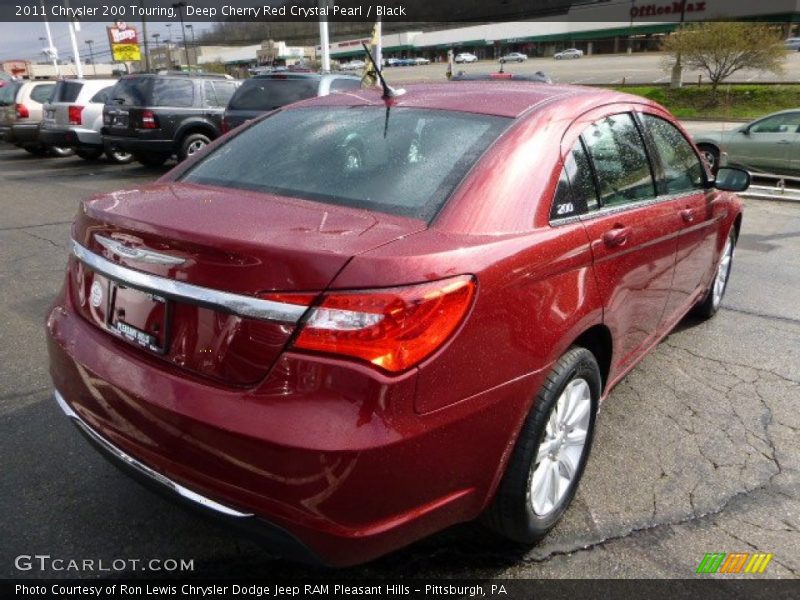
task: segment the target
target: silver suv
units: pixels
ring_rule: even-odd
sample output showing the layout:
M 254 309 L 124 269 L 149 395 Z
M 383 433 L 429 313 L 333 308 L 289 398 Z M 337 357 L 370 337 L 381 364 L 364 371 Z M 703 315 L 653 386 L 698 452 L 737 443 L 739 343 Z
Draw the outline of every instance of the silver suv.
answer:
M 23 82 L 14 82 L 4 87 L 4 101 L 0 102 L 0 134 L 3 140 L 16 145 L 35 155 L 44 155 L 48 153 L 58 156 L 66 156 L 73 152 L 69 147 L 57 146 L 52 146 L 45 144 L 39 139 L 40 127 L 43 116 L 43 105 L 49 101 L 54 90 L 56 83 L 52 81 L 25 81 Z M 10 98 L 10 94 L 14 94 L 14 98 Z
M 97 160 L 104 154 L 104 148 L 101 130 L 103 126 L 103 106 L 108 101 L 110 93 L 116 83 L 114 79 L 75 79 L 59 81 L 56 85 L 52 98 L 44 107 L 44 115 L 40 135 L 41 142 L 50 146 L 64 146 L 74 148 L 77 155 L 86 160 Z M 127 163 L 133 160 L 132 155 L 110 147 L 106 153 L 110 161 L 116 163 Z

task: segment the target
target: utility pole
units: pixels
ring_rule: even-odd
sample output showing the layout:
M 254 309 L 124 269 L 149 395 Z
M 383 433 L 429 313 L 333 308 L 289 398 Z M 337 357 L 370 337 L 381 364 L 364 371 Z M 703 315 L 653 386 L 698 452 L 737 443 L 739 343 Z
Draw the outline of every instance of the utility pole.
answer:
M 327 16 L 322 16 L 321 14 L 319 23 L 320 31 L 320 38 L 322 57 L 322 62 L 321 69 L 323 73 L 331 71 L 331 66 L 329 42 L 329 33 Z M 327 8 L 327 0 L 319 0 L 319 8 Z
M 627 54 L 632 54 L 633 50 L 633 12 L 634 4 L 635 0 L 631 0 L 630 3 L 631 6 L 630 13 L 629 34 L 628 37 Z
M 186 28 L 190 30 L 191 36 L 191 45 L 194 56 L 195 62 L 195 66 L 199 66 L 198 63 L 198 51 L 195 39 L 195 33 L 194 28 L 192 24 L 186 24 Z
M 171 23 L 166 23 L 167 31 L 168 31 L 167 35 L 166 46 L 168 65 L 168 69 L 171 70 L 174 68 L 171 49 L 171 42 L 172 44 L 171 35 Z
M 89 47 L 90 58 L 92 65 L 93 69 L 93 73 L 96 78 L 97 75 L 96 66 L 93 54 L 93 40 L 89 39 L 90 40 L 85 40 L 85 42 Z
M 187 6 L 186 2 L 181 1 L 176 3 L 172 4 L 172 7 L 177 9 L 178 11 L 182 32 L 182 37 L 187 66 L 188 71 L 191 72 L 191 63 L 188 51 L 187 43 L 182 10 Z
M 676 55 L 676 61 L 672 69 L 670 85 L 670 88 L 677 89 L 682 87 L 682 59 L 680 49 Z M 677 30 L 679 33 L 682 29 L 685 21 L 686 5 L 686 0 L 682 0 L 681 7 L 680 23 Z
M 154 38 L 156 47 L 156 51 L 157 59 L 160 66 L 160 59 L 161 57 L 159 43 L 160 33 L 155 33 L 151 36 Z M 154 68 L 156 68 L 155 65 Z
M 144 9 L 142 12 L 142 18 L 141 18 L 145 60 L 145 71 L 150 72 L 151 65 L 150 62 L 149 49 L 147 35 L 147 23 Z M 139 0 L 139 5 L 143 10 L 143 0 Z

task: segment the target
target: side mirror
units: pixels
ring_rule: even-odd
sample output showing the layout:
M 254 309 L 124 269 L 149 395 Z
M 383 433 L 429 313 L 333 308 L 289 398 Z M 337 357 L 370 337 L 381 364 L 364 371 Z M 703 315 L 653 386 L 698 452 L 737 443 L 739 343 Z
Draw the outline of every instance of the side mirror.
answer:
M 739 130 L 741 131 L 740 132 L 745 135 L 750 135 L 750 126 L 748 125 Z
M 751 176 L 749 172 L 742 169 L 731 167 L 719 167 L 716 178 L 713 184 L 715 188 L 723 191 L 734 192 L 744 192 L 749 188 L 751 181 Z

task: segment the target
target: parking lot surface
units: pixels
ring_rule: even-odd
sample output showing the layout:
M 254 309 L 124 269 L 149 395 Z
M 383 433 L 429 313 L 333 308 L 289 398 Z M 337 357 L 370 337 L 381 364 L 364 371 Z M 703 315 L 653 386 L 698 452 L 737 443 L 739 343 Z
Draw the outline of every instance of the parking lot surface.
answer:
M 343 577 L 589 577 L 691 577 L 706 552 L 773 552 L 765 577 L 800 576 L 800 302 L 800 204 L 748 202 L 729 290 L 720 313 L 707 323 L 684 322 L 617 387 L 601 411 L 592 456 L 577 497 L 565 520 L 538 547 L 511 547 L 472 524 L 458 526 L 370 564 L 338 573 Z M 144 185 L 164 172 L 133 165 L 122 167 L 73 159 L 39 159 L 0 143 L 0 365 L 0 449 L 3 476 L 0 480 L 0 571 L 1 577 L 100 576 L 92 572 L 19 571 L 13 563 L 20 554 L 46 554 L 67 559 L 169 558 L 194 560 L 194 576 L 278 577 L 307 576 L 322 571 L 273 557 L 269 548 L 168 503 L 118 472 L 94 451 L 63 416 L 53 400 L 46 362 L 43 318 L 62 281 L 71 221 L 81 199 L 95 193 Z
M 558 83 L 589 84 L 620 84 L 624 81 L 629 84 L 669 83 L 671 62 L 665 70 L 666 55 L 659 53 L 639 53 L 631 55 L 595 55 L 573 60 L 556 60 L 551 57 L 531 58 L 522 63 L 509 63 L 503 68 L 508 72 L 518 74 L 531 74 L 542 70 Z M 784 74 L 776 75 L 766 71 L 742 70 L 732 75 L 726 83 L 797 82 L 800 77 L 800 52 L 787 53 Z M 434 63 L 424 66 L 387 68 L 384 72 L 390 82 L 444 79 L 447 68 L 446 63 Z M 481 61 L 477 63 L 455 65 L 455 72 L 464 71 L 468 73 L 488 73 L 498 70 L 500 64 L 495 61 Z M 700 72 L 684 68 L 683 81 L 688 84 L 697 83 Z M 708 83 L 707 75 L 703 74 L 704 81 Z

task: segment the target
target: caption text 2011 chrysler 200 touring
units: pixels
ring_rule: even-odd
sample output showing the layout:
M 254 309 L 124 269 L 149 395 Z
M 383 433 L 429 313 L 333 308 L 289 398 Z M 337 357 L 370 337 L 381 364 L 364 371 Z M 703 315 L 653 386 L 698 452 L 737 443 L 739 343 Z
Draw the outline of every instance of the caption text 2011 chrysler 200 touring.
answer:
M 386 99 L 377 91 L 355 91 L 304 101 L 243 125 L 147 187 L 98 196 L 84 202 L 74 224 L 65 286 L 47 317 L 50 368 L 59 404 L 87 437 L 115 462 L 156 486 L 231 521 L 256 525 L 284 554 L 340 566 L 367 561 L 455 523 L 478 518 L 514 541 L 533 544 L 551 529 L 571 502 L 589 454 L 598 406 L 612 388 L 690 309 L 708 318 L 717 311 L 726 285 L 742 216 L 740 202 L 732 193 L 749 185 L 747 172 L 722 168 L 715 181 L 675 120 L 659 105 L 628 95 L 577 87 L 508 82 L 454 82 L 411 86 L 403 97 Z

